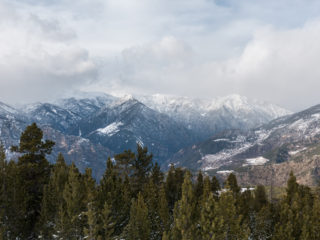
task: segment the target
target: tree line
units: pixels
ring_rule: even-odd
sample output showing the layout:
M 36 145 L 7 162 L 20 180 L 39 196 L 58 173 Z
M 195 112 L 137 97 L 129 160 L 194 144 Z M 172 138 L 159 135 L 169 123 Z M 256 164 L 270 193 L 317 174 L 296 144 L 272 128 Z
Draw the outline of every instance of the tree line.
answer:
M 97 184 L 89 168 L 82 174 L 74 163 L 68 166 L 60 153 L 55 164 L 49 164 L 45 156 L 51 153 L 54 143 L 48 140 L 44 141 L 42 131 L 36 124 L 32 124 L 21 134 L 19 146 L 14 146 L 10 149 L 19 156 L 17 161 L 7 160 L 3 146 L 0 147 L 0 239 L 70 239 L 109 240 L 113 239 L 142 240 L 152 239 L 157 240 L 238 240 L 242 239 L 273 240 L 320 239 L 320 193 L 297 183 L 295 176 L 291 172 L 286 189 L 286 193 L 281 199 L 269 201 L 264 186 L 258 186 L 253 190 L 242 191 L 234 174 L 229 175 L 222 188 L 217 178 L 203 175 L 200 171 L 195 177 L 188 170 L 171 166 L 168 172 L 164 174 L 157 163 L 152 163 L 152 156 L 147 149 L 137 145 L 136 153 L 128 150 L 114 156 L 114 160 L 108 159 L 105 172 Z

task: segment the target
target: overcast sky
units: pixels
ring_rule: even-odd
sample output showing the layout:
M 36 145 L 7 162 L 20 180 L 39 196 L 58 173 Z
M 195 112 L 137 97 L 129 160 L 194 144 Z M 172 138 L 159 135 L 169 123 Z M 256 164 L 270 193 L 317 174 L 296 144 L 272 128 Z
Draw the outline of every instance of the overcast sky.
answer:
M 249 97 L 269 101 L 292 110 L 298 110 L 320 103 L 320 0 L 146 0 L 0 0 L 0 101 L 11 103 L 47 100 L 71 90 L 102 91 L 113 93 L 139 93 L 146 94 L 157 93 L 201 97 L 214 97 L 237 93 Z

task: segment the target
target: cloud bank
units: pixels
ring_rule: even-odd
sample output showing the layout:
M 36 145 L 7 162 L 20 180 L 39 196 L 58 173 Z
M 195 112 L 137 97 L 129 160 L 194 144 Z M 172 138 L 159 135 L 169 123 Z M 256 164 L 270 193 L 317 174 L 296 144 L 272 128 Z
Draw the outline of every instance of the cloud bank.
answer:
M 320 59 L 320 20 L 319 15 L 320 1 L 310 0 L 307 5 L 303 0 L 265 1 L 246 0 L 242 1 L 230 0 L 179 0 L 175 1 L 145 0 L 138 1 L 120 0 L 80 0 L 74 3 L 64 0 L 49 1 L 17 0 L 0 0 L 0 101 L 11 102 L 44 100 L 52 98 L 67 91 L 76 89 L 112 92 L 157 93 L 184 95 L 195 97 L 213 97 L 236 93 L 273 102 L 293 110 L 298 110 L 319 103 L 320 71 L 317 65 Z

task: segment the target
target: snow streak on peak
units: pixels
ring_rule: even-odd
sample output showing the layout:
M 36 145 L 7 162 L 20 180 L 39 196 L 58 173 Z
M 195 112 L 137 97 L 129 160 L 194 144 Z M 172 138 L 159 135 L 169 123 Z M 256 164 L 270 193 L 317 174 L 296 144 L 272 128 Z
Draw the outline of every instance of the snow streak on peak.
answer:
M 172 96 L 168 95 L 155 94 L 150 96 L 136 96 L 139 100 L 149 107 L 159 111 L 163 113 L 169 113 L 176 114 L 180 112 L 182 113 L 187 111 L 191 111 L 205 116 L 208 112 L 217 111 L 222 109 L 226 109 L 233 112 L 244 112 L 246 113 L 257 112 L 268 115 L 272 119 L 280 117 L 286 115 L 291 114 L 291 112 L 276 105 L 258 100 L 254 99 L 249 99 L 246 97 L 235 94 L 211 99 L 202 99 L 183 97 Z
M 96 131 L 101 134 L 105 135 L 112 136 L 121 130 L 118 128 L 124 124 L 121 122 L 114 122 L 112 123 L 107 126 L 103 128 L 97 129 Z

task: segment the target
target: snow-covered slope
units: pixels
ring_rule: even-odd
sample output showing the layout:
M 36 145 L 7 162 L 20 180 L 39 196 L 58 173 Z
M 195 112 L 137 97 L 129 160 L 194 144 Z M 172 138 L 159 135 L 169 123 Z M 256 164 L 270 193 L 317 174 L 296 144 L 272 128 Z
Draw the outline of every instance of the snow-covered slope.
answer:
M 235 94 L 211 99 L 200 99 L 184 97 L 171 96 L 167 95 L 156 94 L 148 96 L 136 96 L 140 101 L 151 108 L 169 115 L 187 115 L 191 112 L 200 114 L 200 115 L 204 116 L 213 111 L 217 111 L 223 108 L 225 108 L 235 113 L 238 112 L 258 112 L 266 115 L 273 119 L 286 115 L 290 114 L 291 112 L 285 109 L 273 104 L 266 102 L 254 99 L 249 99 L 246 97 Z
M 279 117 L 290 114 L 291 112 L 276 105 L 269 103 L 253 99 L 253 100 L 247 98 L 239 95 L 231 95 L 224 97 L 212 99 L 194 99 L 186 97 L 179 97 L 156 94 L 149 96 L 136 96 L 140 101 L 149 107 L 162 113 L 166 114 L 185 126 L 190 129 L 195 131 L 202 139 L 206 138 L 220 131 L 227 129 L 247 129 L 259 126 L 272 120 Z
M 120 152 L 126 149 L 135 149 L 137 144 L 147 147 L 154 155 L 154 159 L 161 163 L 179 149 L 193 143 L 195 140 L 192 133 L 187 129 L 179 124 L 167 115 L 158 112 L 149 108 L 140 102 L 133 98 L 126 98 L 118 101 L 111 105 L 104 108 L 92 117 L 81 122 L 79 126 L 83 136 L 87 138 L 91 141 L 108 147 L 115 152 Z
M 218 134 L 203 142 L 186 149 L 181 150 L 167 163 L 172 163 L 190 167 L 194 169 L 202 169 L 205 171 L 211 171 L 215 172 L 223 170 L 234 170 L 239 168 L 257 165 L 262 165 L 270 163 L 280 163 L 289 160 L 291 155 L 304 151 L 315 144 L 320 143 L 320 104 L 304 111 L 294 114 L 279 118 L 258 128 L 247 131 L 231 130 Z

